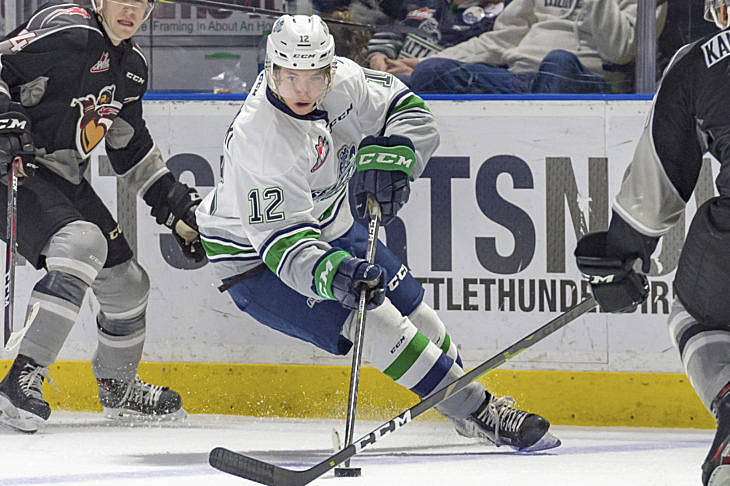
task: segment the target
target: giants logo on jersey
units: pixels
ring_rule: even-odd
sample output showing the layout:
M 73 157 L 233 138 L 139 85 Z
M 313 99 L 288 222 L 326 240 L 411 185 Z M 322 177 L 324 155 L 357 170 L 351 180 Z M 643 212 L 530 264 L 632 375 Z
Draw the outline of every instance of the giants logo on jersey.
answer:
M 77 125 L 76 143 L 77 149 L 85 158 L 103 139 L 122 107 L 120 102 L 114 100 L 115 84 L 102 88 L 97 96 L 90 94 L 81 98 L 72 99 L 71 106 L 79 106 L 80 116 Z
M 319 136 L 317 145 L 315 146 L 315 150 L 316 156 L 315 165 L 311 168 L 310 172 L 313 173 L 321 167 L 324 163 L 326 159 L 329 152 L 329 142 L 325 137 Z

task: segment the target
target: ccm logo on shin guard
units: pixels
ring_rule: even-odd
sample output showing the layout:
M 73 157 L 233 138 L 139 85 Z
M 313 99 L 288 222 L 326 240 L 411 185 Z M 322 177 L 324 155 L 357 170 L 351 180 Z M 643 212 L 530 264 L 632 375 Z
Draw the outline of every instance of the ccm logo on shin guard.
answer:
M 405 336 L 401 336 L 399 340 L 391 350 L 390 349 L 390 354 L 394 354 L 400 347 L 405 341 Z
M 396 274 L 388 283 L 388 290 L 392 292 L 396 289 L 402 280 L 404 279 L 408 272 L 408 269 L 403 264 Z

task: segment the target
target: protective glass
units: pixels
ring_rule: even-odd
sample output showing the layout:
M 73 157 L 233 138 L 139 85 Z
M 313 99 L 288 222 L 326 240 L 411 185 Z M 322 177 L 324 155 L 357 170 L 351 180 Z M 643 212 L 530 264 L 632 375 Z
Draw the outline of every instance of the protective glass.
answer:
M 274 66 L 274 78 L 276 85 L 276 91 L 281 98 L 292 101 L 317 101 L 327 92 L 330 81 L 330 68 L 326 67 L 314 70 L 294 70 Z
M 129 7 L 140 10 L 143 10 L 143 19 L 148 19 L 154 9 L 156 1 L 140 0 L 105 0 L 117 5 Z

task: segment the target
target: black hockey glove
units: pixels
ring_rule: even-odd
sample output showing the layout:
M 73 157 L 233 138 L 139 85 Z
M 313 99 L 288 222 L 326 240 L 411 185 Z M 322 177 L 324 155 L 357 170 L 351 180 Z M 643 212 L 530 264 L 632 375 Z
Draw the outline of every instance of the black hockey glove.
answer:
M 195 211 L 201 200 L 196 190 L 176 181 L 169 185 L 172 176 L 163 176 L 160 181 L 156 182 L 144 197 L 145 201 L 152 207 L 151 213 L 155 218 L 157 223 L 172 229 L 172 233 L 183 252 L 184 256 L 196 262 L 200 262 L 206 257 L 200 239 L 195 215 Z M 158 183 L 166 187 L 168 191 L 162 192 L 159 187 L 155 187 Z M 169 179 L 163 181 L 165 177 Z
M 0 176 L 3 181 L 7 181 L 9 169 L 15 159 L 19 158 L 21 162 L 18 168 L 18 183 L 22 183 L 23 177 L 33 175 L 37 166 L 34 162 L 35 153 L 31 131 L 31 124 L 21 105 L 5 98 L 0 101 Z
M 575 252 L 578 267 L 590 284 L 592 293 L 603 312 L 633 312 L 648 296 L 648 280 L 643 273 L 638 273 L 632 269 L 637 256 L 621 257 L 608 255 L 606 242 L 607 231 L 586 234 L 578 242 Z
M 357 309 L 360 295 L 360 290 L 364 284 L 368 289 L 366 296 L 366 308 L 370 310 L 382 304 L 385 297 L 385 271 L 380 265 L 370 264 L 365 260 L 354 257 L 346 257 L 341 261 L 333 278 L 331 286 L 334 297 L 346 308 Z
M 409 199 L 410 189 L 410 179 L 416 160 L 413 143 L 406 137 L 397 135 L 393 135 L 386 137 L 380 137 L 368 136 L 361 141 L 355 158 L 356 162 L 356 171 L 352 188 L 357 215 L 361 219 L 366 217 L 367 195 L 371 194 L 381 207 L 382 217 L 381 224 L 386 225 L 395 218 L 396 214 Z

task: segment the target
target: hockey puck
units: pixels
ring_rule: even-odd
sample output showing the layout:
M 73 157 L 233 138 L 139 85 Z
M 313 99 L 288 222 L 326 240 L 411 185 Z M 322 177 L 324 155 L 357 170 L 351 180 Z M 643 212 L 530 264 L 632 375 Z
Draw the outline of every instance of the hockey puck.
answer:
M 335 468 L 334 473 L 335 471 L 335 477 L 361 477 L 361 468 L 357 467 L 343 467 L 341 468 Z

